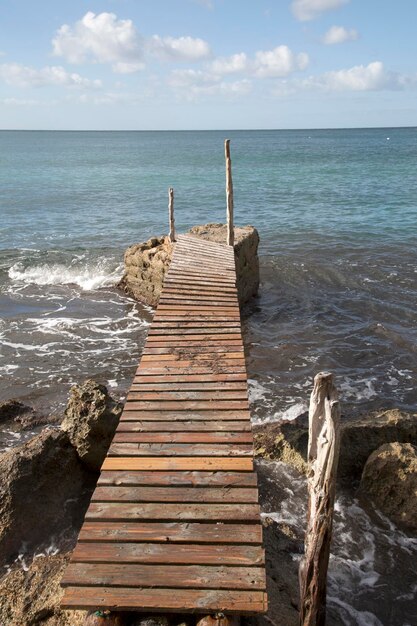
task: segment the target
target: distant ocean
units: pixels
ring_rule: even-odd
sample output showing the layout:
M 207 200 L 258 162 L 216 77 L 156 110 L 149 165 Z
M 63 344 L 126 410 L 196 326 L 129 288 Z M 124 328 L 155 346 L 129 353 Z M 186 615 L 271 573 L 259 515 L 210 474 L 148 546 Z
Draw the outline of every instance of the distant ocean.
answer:
M 117 291 L 114 286 L 123 273 L 123 252 L 130 244 L 167 232 L 167 189 L 174 186 L 177 230 L 184 231 L 194 224 L 225 221 L 223 139 L 231 138 L 236 224 L 253 224 L 260 232 L 261 291 L 243 318 L 253 412 L 257 423 L 297 416 L 305 410 L 314 374 L 325 368 L 335 373 L 345 418 L 377 408 L 416 409 L 417 173 L 417 128 L 346 130 L 171 132 L 0 132 L 0 402 L 14 397 L 47 413 L 62 412 L 71 385 L 91 377 L 109 386 L 111 393 L 122 398 L 129 387 L 151 318 L 151 311 Z M 329 607 L 333 624 L 409 625 L 416 588 L 410 576 L 417 543 L 394 528 L 387 520 L 371 518 L 355 501 L 339 498 L 336 510 L 336 544 L 331 563 Z M 276 478 L 289 494 L 275 518 L 298 527 L 303 517 L 304 488 L 278 464 Z M 2 436 L 3 446 L 11 446 L 21 435 L 5 430 Z

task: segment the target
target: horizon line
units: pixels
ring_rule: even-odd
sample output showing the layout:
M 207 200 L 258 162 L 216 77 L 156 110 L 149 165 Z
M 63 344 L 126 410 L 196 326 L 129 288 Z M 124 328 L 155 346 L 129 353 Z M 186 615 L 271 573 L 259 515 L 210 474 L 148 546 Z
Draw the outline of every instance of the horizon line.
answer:
M 386 126 L 361 126 L 317 127 L 281 128 L 243 128 L 227 129 L 223 128 L 213 129 L 186 129 L 133 129 L 80 129 L 56 128 L 52 129 L 42 128 L 0 128 L 0 132 L 249 132 L 294 131 L 317 131 L 340 130 L 361 130 L 394 129 L 408 129 L 417 128 L 417 125 L 402 125 L 394 126 L 388 125 Z

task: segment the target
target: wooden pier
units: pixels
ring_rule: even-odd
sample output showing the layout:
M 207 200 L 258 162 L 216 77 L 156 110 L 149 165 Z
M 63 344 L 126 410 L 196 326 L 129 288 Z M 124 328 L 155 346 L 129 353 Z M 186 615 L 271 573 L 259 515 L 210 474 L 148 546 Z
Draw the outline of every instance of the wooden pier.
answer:
M 179 235 L 172 261 L 141 358 L 115 435 L 106 458 L 72 557 L 62 582 L 65 589 L 62 607 L 68 609 L 106 609 L 139 611 L 252 614 L 266 612 L 265 570 L 256 475 L 253 464 L 253 446 L 247 392 L 247 379 L 241 329 L 233 247 L 202 240 L 188 235 Z

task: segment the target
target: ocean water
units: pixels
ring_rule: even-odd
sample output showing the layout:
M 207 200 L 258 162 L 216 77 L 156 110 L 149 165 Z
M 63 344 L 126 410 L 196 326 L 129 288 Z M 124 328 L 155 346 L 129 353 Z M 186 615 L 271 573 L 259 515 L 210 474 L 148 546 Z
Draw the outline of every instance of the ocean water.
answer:
M 236 223 L 256 225 L 260 233 L 261 291 L 243 317 L 253 416 L 256 423 L 293 418 L 305 410 L 314 374 L 325 368 L 335 373 L 345 419 L 378 408 L 416 409 L 417 175 L 417 128 L 342 130 L 195 132 L 0 132 L 0 402 L 13 396 L 47 414 L 61 414 L 71 385 L 90 377 L 107 384 L 114 395 L 122 398 L 128 389 L 153 313 L 114 288 L 123 271 L 123 253 L 128 245 L 167 232 L 167 187 L 175 188 L 176 227 L 181 232 L 198 223 L 225 221 L 223 139 L 231 138 Z M 388 616 L 377 595 L 357 594 L 346 576 L 346 593 L 332 593 L 332 606 L 342 624 L 411 624 L 407 599 L 394 620 Z M 16 433 L 5 431 L 0 440 L 7 447 L 20 441 Z M 341 510 L 353 520 L 356 503 L 340 503 Z M 346 534 L 348 545 L 360 561 L 360 546 Z M 355 617 L 355 612 L 373 613 L 372 619 Z M 347 545 L 343 544 L 339 556 L 347 562 Z M 358 523 L 371 524 L 363 510 Z M 404 559 L 412 548 L 404 546 Z

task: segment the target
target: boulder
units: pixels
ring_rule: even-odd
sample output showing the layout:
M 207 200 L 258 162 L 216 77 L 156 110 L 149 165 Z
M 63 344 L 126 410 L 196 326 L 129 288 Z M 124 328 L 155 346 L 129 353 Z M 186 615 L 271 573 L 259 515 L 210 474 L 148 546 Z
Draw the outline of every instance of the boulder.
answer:
M 162 236 L 160 237 L 152 237 L 146 242 L 133 245 L 127 249 L 124 256 L 125 270 L 124 275 L 118 285 L 126 293 L 137 300 L 152 307 L 156 307 L 159 299 L 165 274 L 167 272 L 172 258 L 173 246 L 168 237 Z
M 40 547 L 55 544 L 66 534 L 70 542 L 79 530 L 87 506 L 90 493 L 91 478 L 86 472 L 80 462 L 76 451 L 71 444 L 67 434 L 58 429 L 47 429 L 22 445 L 0 454 L 0 565 L 12 562 L 19 557 L 23 558 Z
M 33 408 L 14 399 L 10 399 L 0 404 L 0 423 L 6 423 L 13 428 L 18 431 L 24 430 L 48 423 L 53 423 L 55 420 L 49 416 L 39 415 Z
M 161 293 L 164 277 L 169 268 L 173 251 L 173 246 L 168 237 L 162 236 L 150 238 L 147 242 L 133 245 L 126 250 L 124 259 L 125 263 L 125 273 L 118 286 L 124 290 L 127 294 L 139 301 L 152 307 L 156 307 Z M 251 226 L 235 227 L 235 254 L 239 302 L 242 306 L 252 297 L 257 294 L 259 286 L 259 262 L 257 252 L 259 241 L 259 236 L 257 230 Z M 193 227 L 188 232 L 193 236 L 219 243 L 226 243 L 227 226 L 223 224 L 207 224 Z
M 105 386 L 99 384 L 92 380 L 88 380 L 81 385 L 76 385 L 71 388 L 69 400 L 61 427 L 68 436 L 71 443 L 76 450 L 82 463 L 91 470 L 99 471 L 114 435 L 123 406 L 111 398 Z
M 338 477 L 339 481 L 343 484 L 350 485 L 355 482 L 359 483 L 362 471 L 370 454 L 383 444 L 396 441 L 417 444 L 417 414 L 393 409 L 380 412 L 374 412 L 356 419 L 342 419 L 342 427 Z M 254 428 L 255 448 L 255 453 L 259 456 L 269 459 L 278 460 L 289 463 L 305 473 L 307 467 L 306 460 L 308 440 L 308 415 L 304 414 L 294 420 L 268 423 Z
M 0 580 L 0 624 L 10 626 L 84 626 L 87 613 L 83 611 L 62 611 L 59 605 L 63 592 L 60 586 L 62 576 L 69 559 L 69 554 L 60 554 L 52 556 L 39 556 L 26 568 L 14 566 Z
M 392 442 L 381 446 L 371 454 L 366 463 L 362 474 L 359 492 L 361 495 L 371 499 L 377 507 L 388 517 L 395 522 L 417 530 L 417 447 L 409 443 Z

